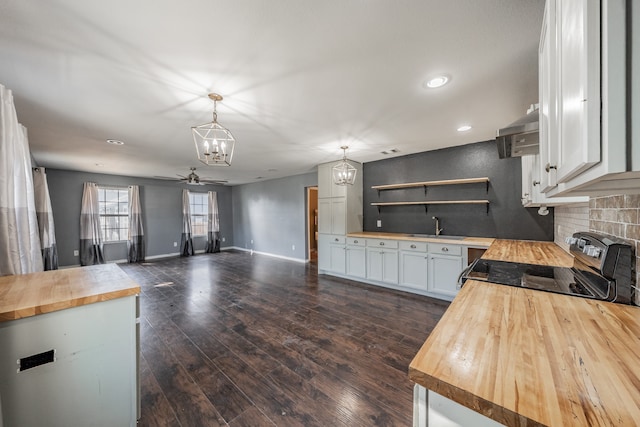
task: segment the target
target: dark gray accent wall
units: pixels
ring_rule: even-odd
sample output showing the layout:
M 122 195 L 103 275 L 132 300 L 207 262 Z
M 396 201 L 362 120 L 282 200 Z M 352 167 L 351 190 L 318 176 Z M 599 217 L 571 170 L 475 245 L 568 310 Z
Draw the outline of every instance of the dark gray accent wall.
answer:
M 234 243 L 238 247 L 291 258 L 306 259 L 306 188 L 317 185 L 317 172 L 242 185 L 233 187 Z
M 369 231 L 434 234 L 435 222 L 432 217 L 437 216 L 443 229 L 442 234 L 532 240 L 553 241 L 553 208 L 547 216 L 537 215 L 537 208 L 524 208 L 521 204 L 521 158 L 498 159 L 495 140 L 482 142 L 366 163 L 363 167 L 364 230 Z M 376 185 L 438 180 L 485 177 L 491 178 L 488 193 L 485 184 L 475 184 L 429 187 L 426 195 L 423 187 L 395 190 L 376 191 L 370 187 Z M 431 205 L 425 213 L 425 206 L 398 206 L 375 208 L 371 202 L 435 200 L 453 200 L 457 199 L 488 199 L 490 203 L 488 214 L 485 205 Z M 382 219 L 382 227 L 378 228 L 375 222 Z
M 94 182 L 100 185 L 117 186 L 139 185 L 147 256 L 157 256 L 179 252 L 182 225 L 181 192 L 183 188 L 198 192 L 216 191 L 218 195 L 221 237 L 226 238 L 221 247 L 233 246 L 232 187 L 211 185 L 199 186 L 191 186 L 171 181 L 51 169 L 46 169 L 54 219 L 60 266 L 79 265 L 79 258 L 73 255 L 73 251 L 79 248 L 80 215 L 83 186 L 83 182 Z M 126 242 L 105 243 L 105 257 L 107 261 L 127 259 Z M 204 237 L 195 237 L 194 246 L 196 250 L 204 249 L 206 242 Z M 178 247 L 172 245 L 177 241 Z

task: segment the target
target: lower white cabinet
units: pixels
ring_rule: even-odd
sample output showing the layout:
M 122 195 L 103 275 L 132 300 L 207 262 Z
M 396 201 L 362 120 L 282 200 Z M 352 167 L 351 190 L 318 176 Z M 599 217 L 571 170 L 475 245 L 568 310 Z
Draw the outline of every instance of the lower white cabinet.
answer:
M 400 254 L 400 285 L 407 287 L 425 291 L 428 290 L 428 257 L 427 253 L 402 251 Z
M 451 301 L 458 292 L 457 283 L 458 277 L 466 265 L 467 255 L 467 247 L 459 244 L 439 243 L 431 242 L 353 237 L 328 234 L 320 234 L 318 241 L 319 252 L 318 265 L 319 272 L 333 274 L 365 282 L 435 297 Z
M 423 387 L 415 383 L 414 390 L 414 400 L 413 427 L 464 427 L 468 426 L 481 427 L 499 427 L 503 425 L 473 410 L 445 397 Z
M 367 271 L 367 279 L 392 284 L 398 284 L 398 241 L 383 239 L 367 239 L 366 257 Z
M 360 239 L 348 238 L 346 248 L 346 275 L 359 278 L 366 278 L 366 258 L 365 239 Z
M 346 252 L 345 237 L 343 236 L 327 234 L 319 234 L 318 241 L 318 248 L 320 255 L 318 259 L 318 266 L 319 270 L 341 274 L 346 274 L 346 263 L 345 254 Z
M 429 265 L 430 277 L 428 290 L 434 292 L 448 296 L 455 297 L 458 291 L 458 287 L 457 283 L 458 277 L 464 268 L 464 260 L 463 256 L 453 255 L 429 254 Z

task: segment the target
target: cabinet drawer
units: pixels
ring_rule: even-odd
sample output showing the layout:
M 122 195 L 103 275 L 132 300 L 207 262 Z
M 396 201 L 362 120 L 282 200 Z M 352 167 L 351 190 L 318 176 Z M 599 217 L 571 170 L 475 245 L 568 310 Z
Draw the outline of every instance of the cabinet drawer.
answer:
M 400 241 L 399 244 L 401 250 L 408 251 L 423 252 L 427 252 L 427 243 L 425 242 L 403 241 Z
M 348 245 L 359 246 L 365 246 L 366 244 L 366 239 L 362 238 L 358 238 L 348 237 L 347 239 L 347 243 Z
M 329 239 L 329 243 L 334 244 L 344 244 L 346 240 L 345 236 L 332 235 Z
M 370 247 L 375 247 L 394 248 L 398 248 L 398 241 L 393 240 L 381 239 L 367 239 L 367 241 L 366 245 Z
M 441 254 L 454 255 L 458 256 L 462 255 L 462 246 L 460 245 L 445 244 L 433 243 L 429 243 L 429 253 L 436 254 Z

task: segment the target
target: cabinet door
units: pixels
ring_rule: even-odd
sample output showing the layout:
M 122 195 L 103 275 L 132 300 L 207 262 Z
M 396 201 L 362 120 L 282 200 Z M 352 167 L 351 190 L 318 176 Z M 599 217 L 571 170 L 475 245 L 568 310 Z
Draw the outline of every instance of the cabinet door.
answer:
M 368 249 L 367 247 L 366 254 L 367 276 L 368 279 L 376 281 L 382 281 L 383 273 L 383 251 L 378 249 Z
M 558 0 L 557 29 L 557 41 L 559 62 L 558 112 L 560 120 L 560 137 L 558 149 L 557 179 L 558 183 L 567 181 L 600 161 L 600 39 L 600 1 L 586 0 Z
M 532 188 L 532 179 L 533 155 L 521 156 L 522 174 L 522 190 L 521 201 L 523 206 L 527 207 L 531 205 L 533 200 L 533 194 L 534 188 Z
M 428 282 L 428 257 L 426 253 L 412 252 L 400 252 L 400 285 L 426 291 Z
M 320 270 L 329 271 L 331 268 L 330 256 L 331 236 L 326 234 L 318 234 L 318 269 Z
M 390 251 L 388 250 L 384 250 L 382 260 L 383 262 L 382 281 L 388 283 L 394 284 L 398 284 L 398 251 L 394 250 Z
M 331 198 L 331 232 L 333 234 L 342 235 L 346 234 L 346 198 Z
M 358 246 L 347 246 L 346 253 L 346 275 L 362 278 L 366 278 L 366 263 L 365 248 Z
M 332 234 L 332 218 L 331 199 L 318 199 L 318 232 L 321 234 Z
M 345 274 L 346 270 L 345 249 L 345 244 L 331 244 L 329 250 L 330 266 L 330 270 L 336 273 Z
M 463 257 L 456 256 L 440 255 L 435 254 L 429 256 L 429 269 L 430 273 L 429 290 L 435 292 L 445 295 L 454 296 L 458 293 L 457 284 L 457 280 L 464 267 Z
M 546 0 L 544 15 L 539 48 L 539 135 L 541 192 L 546 192 L 556 186 L 556 169 L 546 169 L 547 165 L 557 165 L 558 122 L 557 111 L 557 94 L 556 27 L 556 0 Z

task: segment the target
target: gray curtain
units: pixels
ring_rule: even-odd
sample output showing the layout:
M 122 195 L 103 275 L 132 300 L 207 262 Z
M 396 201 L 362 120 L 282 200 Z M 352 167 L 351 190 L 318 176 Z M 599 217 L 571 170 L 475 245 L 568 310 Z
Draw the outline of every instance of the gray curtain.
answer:
M 194 251 L 193 246 L 191 230 L 191 221 L 190 208 L 189 191 L 183 188 L 182 197 L 182 207 L 183 223 L 181 239 L 181 251 L 180 256 L 187 256 L 194 255 Z
M 83 189 L 82 205 L 80 219 L 80 264 L 84 266 L 104 263 L 102 235 L 101 234 L 97 183 L 85 182 Z
M 131 263 L 144 262 L 145 258 L 145 249 L 144 234 L 142 220 L 142 213 L 139 194 L 139 186 L 135 185 L 128 186 L 129 206 L 129 229 L 127 245 L 128 247 L 128 262 Z
M 24 274 L 43 270 L 40 242 L 35 203 L 31 161 L 26 130 L 18 121 L 11 91 L 0 84 L 0 275 L 7 275 Z
M 220 252 L 219 223 L 219 219 L 217 197 L 217 193 L 213 191 L 208 191 L 208 233 L 207 238 L 206 253 L 213 253 Z
M 54 222 L 45 168 L 40 167 L 33 170 L 33 176 L 35 199 L 36 212 L 38 222 L 42 256 L 44 270 L 54 270 L 58 269 L 58 255 L 56 243 Z

